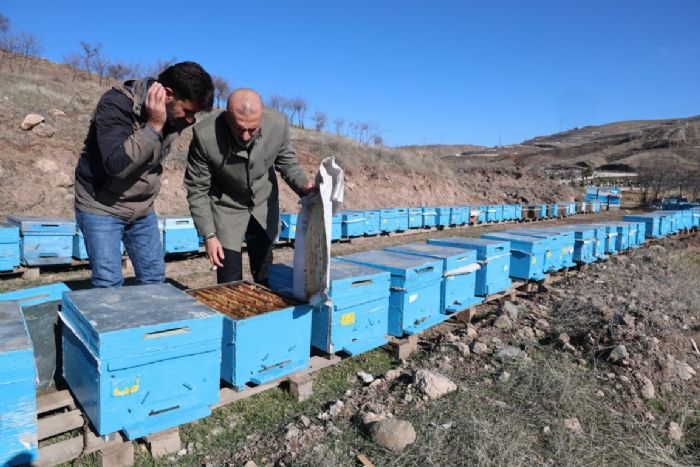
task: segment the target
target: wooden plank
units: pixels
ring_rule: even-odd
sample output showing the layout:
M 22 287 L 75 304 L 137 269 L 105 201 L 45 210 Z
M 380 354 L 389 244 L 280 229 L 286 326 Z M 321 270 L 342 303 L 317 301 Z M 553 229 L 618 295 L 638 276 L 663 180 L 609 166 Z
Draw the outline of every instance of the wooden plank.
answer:
M 78 409 L 72 411 L 51 416 L 38 420 L 38 438 L 42 440 L 65 432 L 83 427 L 84 421 L 81 413 Z
M 40 414 L 53 411 L 65 407 L 75 407 L 75 402 L 68 390 L 63 390 L 43 395 L 37 398 L 37 413 Z
M 51 467 L 74 460 L 82 454 L 83 448 L 83 440 L 82 435 L 77 437 L 62 441 L 39 449 L 37 466 L 41 467 Z

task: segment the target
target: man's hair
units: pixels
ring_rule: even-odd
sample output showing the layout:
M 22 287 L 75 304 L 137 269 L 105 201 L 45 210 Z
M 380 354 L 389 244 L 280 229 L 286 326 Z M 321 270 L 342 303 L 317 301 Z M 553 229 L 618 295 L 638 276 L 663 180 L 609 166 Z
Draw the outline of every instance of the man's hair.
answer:
M 176 99 L 183 100 L 193 100 L 197 102 L 201 105 L 203 111 L 211 111 L 213 104 L 213 100 L 214 90 L 211 76 L 197 63 L 189 61 L 178 63 L 170 66 L 160 73 L 157 80 L 165 87 L 171 88 Z

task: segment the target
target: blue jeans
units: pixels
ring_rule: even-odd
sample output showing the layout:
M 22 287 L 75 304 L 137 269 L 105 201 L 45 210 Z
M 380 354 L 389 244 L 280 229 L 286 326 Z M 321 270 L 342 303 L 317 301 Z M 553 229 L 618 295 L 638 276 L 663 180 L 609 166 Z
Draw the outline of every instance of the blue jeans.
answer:
M 164 251 L 155 213 L 150 214 L 140 219 L 131 222 L 107 215 L 97 215 L 76 210 L 76 220 L 85 239 L 86 249 L 89 256 L 92 270 L 92 283 L 94 287 L 117 287 L 123 285 L 122 266 L 122 256 L 119 242 L 123 241 L 134 268 L 137 282 L 143 284 L 163 282 L 165 277 Z

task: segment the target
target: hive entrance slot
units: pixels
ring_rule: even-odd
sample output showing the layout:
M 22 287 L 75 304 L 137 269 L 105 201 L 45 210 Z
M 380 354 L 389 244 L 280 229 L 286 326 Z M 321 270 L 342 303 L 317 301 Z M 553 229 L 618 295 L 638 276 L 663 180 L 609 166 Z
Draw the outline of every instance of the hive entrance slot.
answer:
M 351 286 L 354 287 L 355 287 L 372 284 L 373 282 L 373 280 L 369 280 L 363 280 L 352 282 Z
M 175 410 L 179 409 L 181 407 L 178 405 L 159 410 L 153 410 L 149 412 L 149 416 L 154 416 L 158 415 Z
M 144 335 L 144 339 L 154 339 L 166 337 L 176 335 L 190 333 L 190 327 L 182 327 L 180 328 L 176 328 L 158 331 L 151 332 Z

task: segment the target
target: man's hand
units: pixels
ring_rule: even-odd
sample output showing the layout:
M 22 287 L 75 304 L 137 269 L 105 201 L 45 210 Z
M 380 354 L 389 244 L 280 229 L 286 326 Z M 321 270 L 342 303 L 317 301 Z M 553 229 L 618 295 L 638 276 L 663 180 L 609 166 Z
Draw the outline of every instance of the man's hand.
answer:
M 223 267 L 224 253 L 223 248 L 220 242 L 217 237 L 212 237 L 207 239 L 205 243 L 206 254 L 211 264 L 217 267 Z
M 165 123 L 167 118 L 166 105 L 166 92 L 164 87 L 159 82 L 154 82 L 149 89 L 145 101 L 145 106 L 148 117 L 147 123 L 158 132 L 161 132 Z
M 301 188 L 301 191 L 304 196 L 307 195 L 312 192 L 319 192 L 319 188 L 315 186 L 313 182 L 309 182 Z

